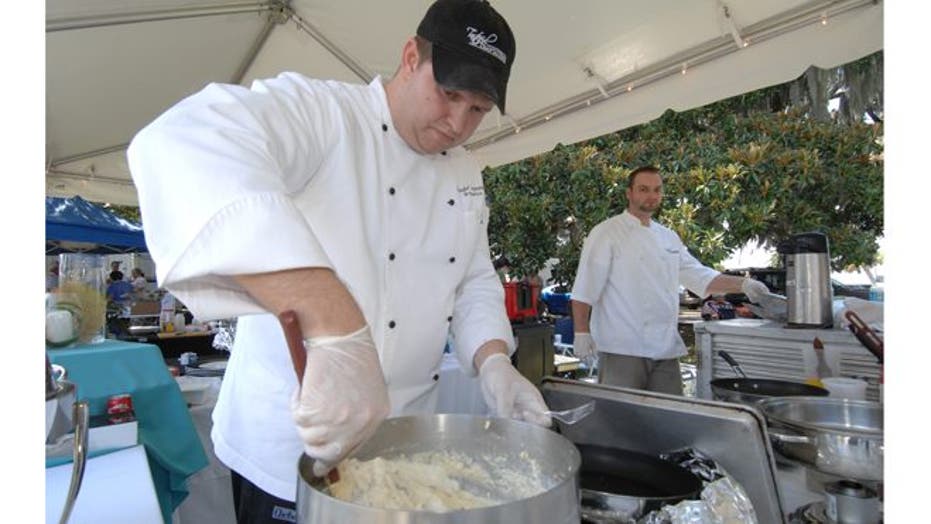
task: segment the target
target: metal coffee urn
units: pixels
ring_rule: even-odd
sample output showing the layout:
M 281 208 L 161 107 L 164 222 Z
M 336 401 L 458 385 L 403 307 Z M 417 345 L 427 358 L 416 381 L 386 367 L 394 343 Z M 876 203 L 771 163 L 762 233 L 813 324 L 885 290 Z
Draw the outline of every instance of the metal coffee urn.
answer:
M 788 327 L 811 328 L 830 328 L 833 323 L 831 274 L 828 239 L 823 233 L 809 232 L 796 235 L 780 243 L 777 248 L 778 253 L 784 256 L 786 271 L 786 290 L 788 305 Z

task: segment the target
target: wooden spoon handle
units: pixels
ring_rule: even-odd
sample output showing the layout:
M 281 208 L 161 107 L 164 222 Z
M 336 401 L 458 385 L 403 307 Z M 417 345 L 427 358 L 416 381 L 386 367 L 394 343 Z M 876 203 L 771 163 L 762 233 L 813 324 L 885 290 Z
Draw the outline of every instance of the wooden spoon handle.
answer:
M 282 326 L 294 369 L 298 380 L 298 387 L 302 386 L 304 372 L 306 365 L 306 351 L 303 344 L 303 333 L 296 312 L 292 310 L 287 310 L 278 315 L 278 319 Z M 331 483 L 339 482 L 339 474 L 337 468 L 333 467 L 329 472 L 326 479 Z
M 306 366 L 306 351 L 303 345 L 303 335 L 296 312 L 292 310 L 287 310 L 278 315 L 279 322 L 281 323 L 299 385 L 302 383 L 304 371 Z

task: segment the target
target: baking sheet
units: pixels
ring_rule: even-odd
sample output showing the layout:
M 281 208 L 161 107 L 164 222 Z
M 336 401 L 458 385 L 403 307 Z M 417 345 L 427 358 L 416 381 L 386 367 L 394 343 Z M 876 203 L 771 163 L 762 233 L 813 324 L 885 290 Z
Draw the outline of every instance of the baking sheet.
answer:
M 691 447 L 700 450 L 721 465 L 743 486 L 752 502 L 760 523 L 786 522 L 777 486 L 775 460 L 766 432 L 765 420 L 759 411 L 748 406 L 669 395 L 645 391 L 547 377 L 540 386 L 546 401 L 551 410 L 566 409 L 594 399 L 597 406 L 594 413 L 573 426 L 559 424 L 559 431 L 573 442 L 624 448 L 651 454 L 657 454 Z

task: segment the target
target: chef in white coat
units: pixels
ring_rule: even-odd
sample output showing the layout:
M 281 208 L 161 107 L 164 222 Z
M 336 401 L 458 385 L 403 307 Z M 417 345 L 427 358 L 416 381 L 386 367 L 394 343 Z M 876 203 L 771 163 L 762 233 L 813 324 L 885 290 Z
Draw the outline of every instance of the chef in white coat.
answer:
M 368 86 L 312 79 L 292 73 L 254 82 L 251 88 L 213 84 L 178 103 L 137 134 L 127 151 L 148 241 L 160 281 L 202 319 L 239 316 L 237 335 L 213 418 L 212 438 L 217 457 L 232 470 L 238 522 L 272 522 L 293 517 L 297 461 L 302 451 L 316 459 L 315 472 L 321 476 L 366 439 L 386 415 L 432 413 L 435 407 L 440 364 L 447 333 L 452 333 L 462 369 L 480 378 L 485 399 L 494 414 L 549 425 L 542 396 L 509 362 L 514 344 L 501 286 L 490 261 L 487 236 L 488 215 L 480 169 L 462 146 L 494 105 L 504 112 L 506 86 L 516 48 L 506 21 L 485 1 L 439 0 L 429 8 L 415 35 L 403 44 L 400 67 L 388 82 L 376 77 Z M 296 310 L 305 338 L 307 366 L 299 388 L 276 313 Z
M 683 285 L 700 296 L 744 292 L 755 303 L 768 293 L 766 285 L 757 280 L 727 275 L 703 265 L 691 255 L 675 232 L 651 219 L 661 204 L 663 195 L 663 179 L 657 167 L 643 166 L 632 171 L 628 178 L 627 209 L 595 226 L 585 240 L 572 290 L 572 309 L 574 329 L 574 354 L 587 359 L 598 352 L 598 383 L 682 395 L 683 389 L 678 358 L 686 354 L 686 348 L 677 330 L 679 304 L 678 285 Z

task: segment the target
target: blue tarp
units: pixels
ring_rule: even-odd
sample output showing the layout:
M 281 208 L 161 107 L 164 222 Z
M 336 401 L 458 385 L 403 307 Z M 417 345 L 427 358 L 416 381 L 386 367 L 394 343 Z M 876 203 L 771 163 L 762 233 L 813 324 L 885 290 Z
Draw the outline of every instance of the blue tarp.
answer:
M 147 251 L 142 226 L 119 217 L 103 207 L 87 201 L 78 196 L 68 198 L 46 197 L 46 255 L 68 252 L 79 252 L 105 254 L 141 252 Z

